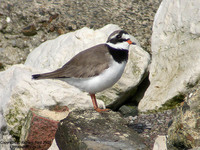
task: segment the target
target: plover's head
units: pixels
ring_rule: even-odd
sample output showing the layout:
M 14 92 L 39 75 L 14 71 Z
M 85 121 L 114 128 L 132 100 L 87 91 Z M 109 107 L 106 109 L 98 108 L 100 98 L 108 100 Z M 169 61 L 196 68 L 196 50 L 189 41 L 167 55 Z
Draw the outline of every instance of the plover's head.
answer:
M 130 36 L 126 31 L 122 30 L 118 30 L 116 31 L 115 31 L 108 37 L 107 44 L 113 48 L 118 49 L 127 49 L 128 51 L 130 44 L 134 44 L 135 46 L 135 43 L 130 40 Z

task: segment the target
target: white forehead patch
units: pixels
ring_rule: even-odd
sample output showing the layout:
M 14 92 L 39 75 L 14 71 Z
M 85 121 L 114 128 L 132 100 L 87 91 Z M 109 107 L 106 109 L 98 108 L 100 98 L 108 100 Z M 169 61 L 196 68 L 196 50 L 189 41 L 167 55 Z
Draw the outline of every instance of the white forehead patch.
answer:
M 121 49 L 125 49 L 128 50 L 130 45 L 128 42 L 124 41 L 125 42 L 115 43 L 117 44 L 109 43 L 105 43 L 108 45 L 113 48 L 121 50 Z
M 123 33 L 122 35 L 122 39 L 130 39 L 130 35 L 128 34 Z

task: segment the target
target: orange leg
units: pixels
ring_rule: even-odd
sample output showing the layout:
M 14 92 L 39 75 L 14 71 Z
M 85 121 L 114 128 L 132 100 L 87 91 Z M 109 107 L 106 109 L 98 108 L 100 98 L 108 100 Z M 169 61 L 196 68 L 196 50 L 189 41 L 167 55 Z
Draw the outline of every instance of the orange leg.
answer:
M 100 109 L 98 106 L 96 99 L 95 94 L 90 94 L 91 98 L 93 103 L 94 109 L 95 110 L 98 112 L 110 111 L 108 110 L 110 109 Z

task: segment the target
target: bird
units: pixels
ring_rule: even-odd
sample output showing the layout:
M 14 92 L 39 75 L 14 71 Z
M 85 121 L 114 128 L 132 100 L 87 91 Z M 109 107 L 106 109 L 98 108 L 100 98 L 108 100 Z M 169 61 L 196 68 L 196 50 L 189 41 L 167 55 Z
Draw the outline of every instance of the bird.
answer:
M 102 112 L 109 111 L 109 109 L 105 109 L 99 108 L 96 99 L 95 94 L 113 86 L 121 77 L 124 71 L 126 64 L 128 60 L 128 56 L 129 48 L 131 44 L 135 45 L 137 44 L 130 40 L 130 35 L 126 31 L 122 30 L 116 30 L 110 34 L 106 42 L 92 47 L 87 49 L 80 52 L 72 58 L 65 64 L 60 68 L 54 71 L 40 74 L 36 74 L 32 75 L 32 79 L 57 79 L 66 82 L 71 85 L 85 92 L 89 93 L 92 100 L 94 109 L 98 112 Z

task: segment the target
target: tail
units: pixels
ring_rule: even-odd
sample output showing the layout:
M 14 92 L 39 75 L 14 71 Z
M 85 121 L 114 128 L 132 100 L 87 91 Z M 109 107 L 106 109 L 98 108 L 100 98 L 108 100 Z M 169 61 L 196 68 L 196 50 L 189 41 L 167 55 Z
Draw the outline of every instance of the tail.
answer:
M 35 80 L 42 79 L 50 79 L 61 78 L 64 76 L 60 75 L 60 73 L 59 69 L 57 70 L 52 72 L 41 74 L 36 74 L 32 75 L 32 79 L 37 79 Z
M 38 80 L 41 79 L 52 79 L 57 77 L 52 76 L 55 74 L 51 73 L 45 73 L 43 74 L 36 74 L 32 75 L 32 79 Z
M 43 76 L 40 74 L 34 74 L 33 76 L 32 74 L 32 79 L 37 79 L 35 80 L 39 79 L 43 79 L 41 77 Z
M 48 79 L 57 78 L 55 77 L 54 77 L 52 73 L 45 73 L 43 74 L 36 74 L 32 75 L 32 79 L 38 80 L 41 79 Z

